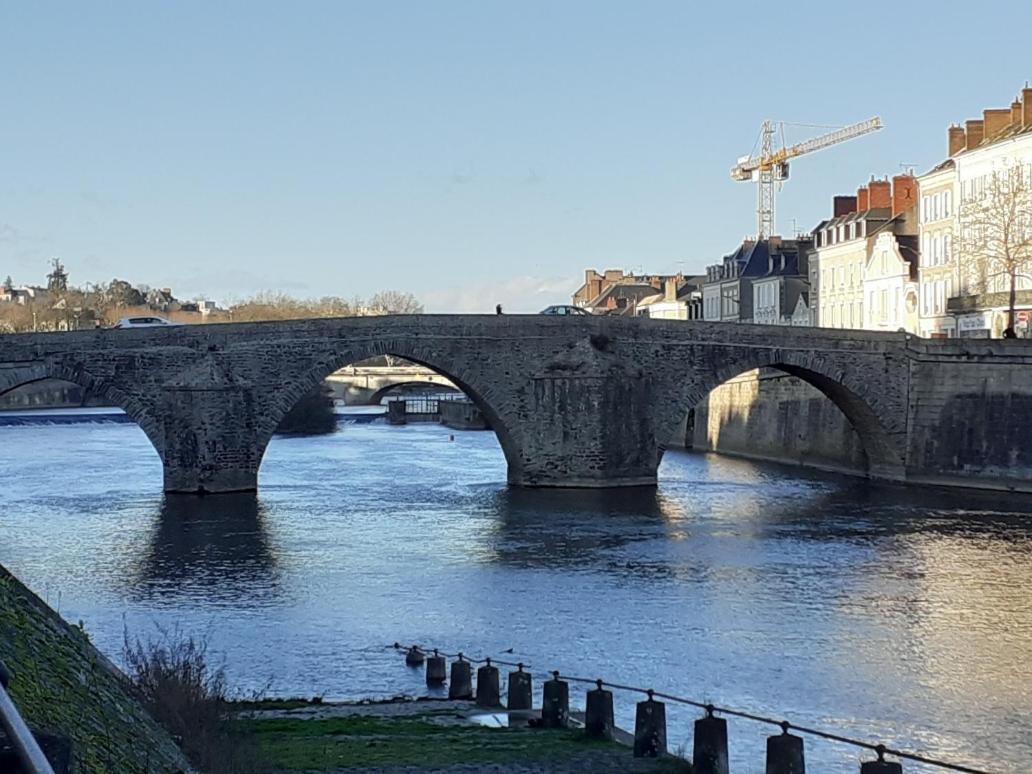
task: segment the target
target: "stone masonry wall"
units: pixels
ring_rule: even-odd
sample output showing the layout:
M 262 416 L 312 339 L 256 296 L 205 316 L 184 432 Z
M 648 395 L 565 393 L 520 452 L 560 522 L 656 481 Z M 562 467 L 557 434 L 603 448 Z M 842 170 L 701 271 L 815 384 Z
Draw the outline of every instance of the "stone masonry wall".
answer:
M 843 413 L 817 389 L 800 379 L 772 369 L 761 369 L 748 372 L 716 388 L 695 408 L 692 435 L 684 441 L 696 449 L 851 473 L 866 473 L 867 461 L 860 440 Z

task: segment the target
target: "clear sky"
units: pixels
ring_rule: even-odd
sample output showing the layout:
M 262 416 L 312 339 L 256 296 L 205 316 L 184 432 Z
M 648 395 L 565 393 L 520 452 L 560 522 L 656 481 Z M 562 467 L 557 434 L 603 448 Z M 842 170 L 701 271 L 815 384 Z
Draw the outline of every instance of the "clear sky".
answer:
M 755 229 L 755 185 L 730 181 L 728 168 L 753 148 L 762 119 L 841 125 L 879 114 L 887 126 L 880 133 L 798 160 L 779 200 L 779 230 L 813 227 L 829 210 L 832 194 L 851 192 L 872 175 L 896 175 L 904 163 L 922 172 L 945 156 L 947 125 L 1008 104 L 1032 74 L 1032 4 L 1023 1 L 769 2 L 444 1 L 374 2 L 29 2 L 0 0 L 0 273 L 23 283 L 42 283 L 49 257 L 61 257 L 75 282 L 122 279 L 225 300 L 272 288 L 300 295 L 368 295 L 385 288 L 413 291 L 434 311 L 491 311 L 499 301 L 512 311 L 529 311 L 569 297 L 588 267 L 700 272 Z M 790 142 L 822 130 L 794 129 Z

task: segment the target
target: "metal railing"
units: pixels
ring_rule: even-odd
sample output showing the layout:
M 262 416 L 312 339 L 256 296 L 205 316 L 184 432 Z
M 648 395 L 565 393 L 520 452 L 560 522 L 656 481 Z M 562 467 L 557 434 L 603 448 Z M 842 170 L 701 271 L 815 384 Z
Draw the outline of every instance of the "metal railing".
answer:
M 574 677 L 554 671 L 544 673 L 553 679 L 593 685 L 600 689 L 607 688 L 643 694 L 650 699 L 657 698 L 705 710 L 707 718 L 717 714 L 741 718 L 777 727 L 785 734 L 791 731 L 849 745 L 874 752 L 882 762 L 887 754 L 895 758 L 912 761 L 950 771 L 963 772 L 967 774 L 992 774 L 985 770 L 933 758 L 920 754 L 892 748 L 886 745 L 853 738 L 834 733 L 795 724 L 783 719 L 777 719 L 735 709 L 718 706 L 708 702 L 702 702 L 646 688 L 613 683 L 597 678 Z M 442 650 L 415 645 L 408 647 L 395 643 L 390 648 L 404 652 L 417 651 L 424 655 L 432 654 L 467 661 L 473 664 L 503 665 L 516 667 L 522 672 L 533 675 L 527 671 L 528 664 L 521 662 L 509 662 L 490 657 L 476 659 L 462 653 L 447 653 Z
M 42 751 L 35 738 L 22 718 L 13 701 L 7 692 L 10 678 L 10 673 L 0 661 L 0 725 L 21 763 L 22 769 L 27 774 L 54 774 L 54 770 Z

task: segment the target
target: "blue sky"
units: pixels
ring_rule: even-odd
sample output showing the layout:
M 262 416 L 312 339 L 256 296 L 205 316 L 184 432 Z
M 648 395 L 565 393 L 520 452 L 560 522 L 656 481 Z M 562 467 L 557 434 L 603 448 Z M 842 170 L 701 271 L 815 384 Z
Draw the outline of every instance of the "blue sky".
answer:
M 225 300 L 272 288 L 300 295 L 367 295 L 387 287 L 416 292 L 432 311 L 491 311 L 499 301 L 512 311 L 530 311 L 568 297 L 588 267 L 698 272 L 755 229 L 755 186 L 729 180 L 729 166 L 753 148 L 762 119 L 841 125 L 879 114 L 887 126 L 880 133 L 798 160 L 779 200 L 779 230 L 811 227 L 829 211 L 831 195 L 850 192 L 872 175 L 897 174 L 905 163 L 923 171 L 945 156 L 947 125 L 1009 102 L 1032 75 L 1027 43 L 1032 6 L 1016 2 L 695 3 L 683 2 L 343 2 L 0 2 L 0 275 L 40 283 L 50 257 L 61 257 L 76 282 L 121 278 Z M 789 141 L 821 130 L 796 129 Z

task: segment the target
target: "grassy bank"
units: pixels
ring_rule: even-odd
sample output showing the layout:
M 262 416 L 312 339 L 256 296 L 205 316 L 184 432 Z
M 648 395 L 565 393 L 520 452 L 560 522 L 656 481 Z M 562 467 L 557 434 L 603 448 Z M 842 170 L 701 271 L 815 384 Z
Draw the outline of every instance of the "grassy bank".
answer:
M 465 766 L 499 766 L 507 770 L 572 771 L 688 771 L 682 760 L 634 760 L 628 747 L 615 743 L 590 740 L 579 729 L 547 730 L 529 727 L 499 728 L 473 724 L 469 717 L 476 711 L 468 705 L 456 703 L 416 702 L 363 705 L 304 705 L 299 702 L 277 702 L 241 710 L 234 724 L 238 735 L 257 745 L 262 762 L 273 772 L 308 772 L 380 769 L 409 766 L 433 771 Z

